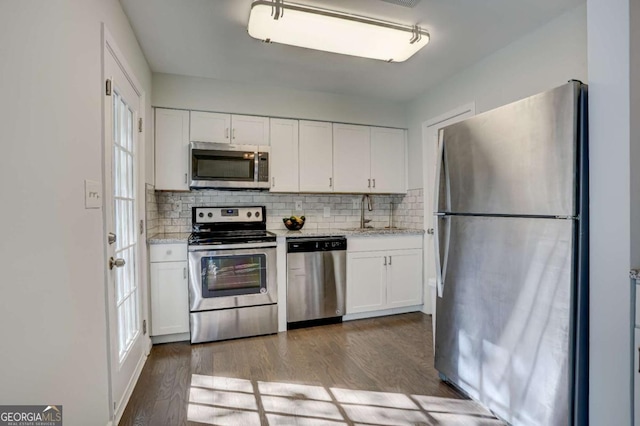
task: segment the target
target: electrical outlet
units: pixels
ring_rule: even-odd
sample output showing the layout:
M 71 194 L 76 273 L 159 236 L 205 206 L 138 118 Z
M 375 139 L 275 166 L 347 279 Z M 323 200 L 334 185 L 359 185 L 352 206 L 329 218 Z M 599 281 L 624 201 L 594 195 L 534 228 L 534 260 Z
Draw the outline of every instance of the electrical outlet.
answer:
M 352 201 L 352 208 L 355 209 L 360 209 L 361 204 L 361 200 L 358 198 L 354 198 Z
M 296 200 L 295 203 L 295 210 L 298 211 L 302 211 L 303 209 L 303 205 L 302 200 Z
M 323 217 L 325 218 L 329 218 L 331 216 L 330 211 L 330 207 L 324 207 L 324 212 Z

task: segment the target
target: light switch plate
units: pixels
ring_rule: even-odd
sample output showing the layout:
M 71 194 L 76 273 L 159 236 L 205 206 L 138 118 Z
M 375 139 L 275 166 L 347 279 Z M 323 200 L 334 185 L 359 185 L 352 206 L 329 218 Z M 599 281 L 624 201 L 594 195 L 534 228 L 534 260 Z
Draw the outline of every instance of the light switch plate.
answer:
M 100 182 L 89 180 L 85 180 L 85 209 L 100 209 L 102 206 L 102 186 Z
M 296 200 L 295 203 L 295 210 L 298 211 L 302 211 L 303 209 L 302 204 L 303 206 L 302 200 Z
M 330 207 L 324 207 L 324 213 L 323 217 L 325 218 L 329 218 L 330 216 Z

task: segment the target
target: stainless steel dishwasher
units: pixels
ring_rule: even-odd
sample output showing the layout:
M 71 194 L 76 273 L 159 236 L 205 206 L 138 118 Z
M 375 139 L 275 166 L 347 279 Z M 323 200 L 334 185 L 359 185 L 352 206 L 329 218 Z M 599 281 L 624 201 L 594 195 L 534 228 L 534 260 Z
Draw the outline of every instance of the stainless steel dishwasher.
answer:
M 315 237 L 309 238 L 290 239 L 287 244 L 287 321 L 289 329 L 311 322 L 333 322 L 340 321 L 345 311 L 346 279 L 346 255 L 347 241 L 345 237 Z

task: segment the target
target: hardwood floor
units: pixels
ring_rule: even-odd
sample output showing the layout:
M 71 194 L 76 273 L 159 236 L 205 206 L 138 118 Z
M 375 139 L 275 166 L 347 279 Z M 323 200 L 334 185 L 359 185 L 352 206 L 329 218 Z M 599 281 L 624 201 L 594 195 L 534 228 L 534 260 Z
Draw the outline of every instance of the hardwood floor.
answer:
M 441 382 L 433 365 L 433 353 L 430 317 L 419 312 L 294 330 L 274 335 L 194 345 L 184 342 L 154 346 L 119 425 L 180 425 L 225 424 L 238 425 L 325 424 L 346 425 L 357 424 L 502 425 L 480 406 L 464 398 L 451 387 Z

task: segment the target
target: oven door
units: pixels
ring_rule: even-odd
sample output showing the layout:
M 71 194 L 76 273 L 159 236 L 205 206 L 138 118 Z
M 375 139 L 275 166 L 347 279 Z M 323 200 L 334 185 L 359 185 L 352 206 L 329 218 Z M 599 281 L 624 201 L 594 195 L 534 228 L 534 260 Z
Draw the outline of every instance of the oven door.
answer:
M 190 312 L 261 305 L 277 303 L 276 262 L 276 249 L 273 245 L 269 247 L 222 249 L 209 249 L 189 251 L 189 280 Z

